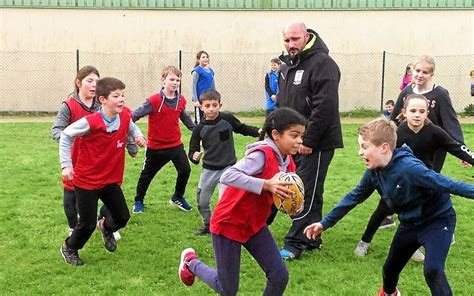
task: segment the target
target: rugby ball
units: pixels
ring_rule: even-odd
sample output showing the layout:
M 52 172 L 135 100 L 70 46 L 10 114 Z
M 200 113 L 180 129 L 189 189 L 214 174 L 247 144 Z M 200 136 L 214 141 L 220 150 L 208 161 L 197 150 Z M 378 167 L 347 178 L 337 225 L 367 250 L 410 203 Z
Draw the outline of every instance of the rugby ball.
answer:
M 273 200 L 275 205 L 278 210 L 291 216 L 297 215 L 303 210 L 304 206 L 304 185 L 300 177 L 295 173 L 285 173 L 280 176 L 280 181 L 288 182 L 292 183 L 287 187 L 292 191 L 292 195 L 290 198 L 284 199 L 281 198 L 276 195 L 273 195 Z

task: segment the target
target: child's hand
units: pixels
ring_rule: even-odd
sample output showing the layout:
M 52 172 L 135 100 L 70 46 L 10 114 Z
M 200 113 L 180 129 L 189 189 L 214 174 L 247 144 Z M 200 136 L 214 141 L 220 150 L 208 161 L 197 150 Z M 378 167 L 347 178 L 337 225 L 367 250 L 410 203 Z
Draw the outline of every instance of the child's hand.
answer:
M 193 155 L 192 158 L 194 161 L 199 161 L 203 153 L 204 152 L 200 152 L 196 151 Z
M 62 169 L 62 178 L 67 181 L 72 181 L 73 179 L 73 167 L 65 167 L 63 168 Z
M 396 120 L 400 123 L 404 121 L 405 119 L 405 117 L 403 113 L 403 108 L 402 111 L 396 118 Z
M 461 166 L 464 166 L 462 167 L 467 168 L 471 167 L 471 165 L 467 162 L 463 160 L 461 160 Z
M 276 95 L 273 95 L 270 97 L 273 102 L 276 102 L 277 100 L 277 99 Z
M 258 140 L 261 141 L 265 139 L 265 132 L 261 127 L 258 131 L 259 137 L 258 135 Z
M 194 106 L 197 107 L 201 107 L 201 106 L 199 102 L 200 101 L 194 101 Z
M 324 231 L 323 225 L 321 223 L 317 222 L 318 223 L 314 223 L 308 226 L 304 229 L 304 233 L 309 240 L 313 240 L 316 239 L 317 236 Z
M 263 190 L 269 191 L 280 198 L 285 199 L 290 198 L 293 193 L 287 186 L 292 184 L 293 183 L 289 182 L 280 181 L 280 176 L 284 173 L 280 172 L 276 174 L 270 179 L 268 179 L 264 180 L 264 183 Z
M 142 136 L 136 136 L 134 139 L 135 143 L 139 146 L 141 147 L 145 147 L 147 143 L 146 139 Z

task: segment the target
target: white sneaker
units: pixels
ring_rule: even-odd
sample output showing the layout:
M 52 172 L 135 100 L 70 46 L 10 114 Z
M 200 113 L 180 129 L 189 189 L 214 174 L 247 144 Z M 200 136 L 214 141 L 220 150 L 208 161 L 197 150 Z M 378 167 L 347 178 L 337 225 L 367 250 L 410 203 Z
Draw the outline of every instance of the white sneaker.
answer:
M 357 246 L 354 252 L 356 256 L 362 257 L 367 255 L 368 249 L 370 245 L 370 243 L 367 243 L 363 241 L 360 241 Z
M 425 258 L 424 254 L 422 253 L 420 249 L 417 249 L 413 254 L 411 257 L 411 259 L 417 262 L 423 262 Z
M 117 232 L 113 232 L 113 235 L 116 241 L 117 241 L 121 239 L 121 235 L 120 235 L 119 231 L 115 231 Z

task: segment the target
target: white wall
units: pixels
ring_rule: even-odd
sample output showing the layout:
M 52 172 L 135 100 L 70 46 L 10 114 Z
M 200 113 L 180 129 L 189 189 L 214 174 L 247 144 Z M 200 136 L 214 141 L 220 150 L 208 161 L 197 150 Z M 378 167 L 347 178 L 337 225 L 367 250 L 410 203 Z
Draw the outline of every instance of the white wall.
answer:
M 179 49 L 192 54 L 203 48 L 210 53 L 213 67 L 218 70 L 217 85 L 226 100 L 224 106 L 235 111 L 263 107 L 263 76 L 268 67 L 268 61 L 283 50 L 281 31 L 284 25 L 291 21 L 300 20 L 319 33 L 327 44 L 341 68 L 341 110 L 346 111 L 362 106 L 377 108 L 380 104 L 381 54 L 384 50 L 392 54 L 393 63 L 387 74 L 385 99 L 394 99 L 398 92 L 398 85 L 406 63 L 412 61 L 412 57 L 422 54 L 436 56 L 454 56 L 442 60 L 434 79 L 449 89 L 456 109 L 460 112 L 470 99 L 468 71 L 474 68 L 474 10 L 380 11 L 192 11 L 146 10 L 21 9 L 2 8 L 0 12 L 0 111 L 55 111 L 71 88 L 75 70 L 74 53 L 76 49 L 86 53 L 113 54 L 134 54 L 128 58 L 105 63 L 107 57 L 81 60 L 98 66 L 102 74 L 124 78 L 131 98 L 129 104 L 134 107 L 159 87 L 159 71 L 169 60 L 151 61 L 150 56 L 172 56 L 171 63 L 177 64 L 176 53 Z M 183 66 L 183 88 L 189 98 L 190 86 L 189 70 L 193 62 L 190 54 Z M 126 71 L 136 71 L 136 78 L 128 79 Z M 246 92 L 234 93 L 235 86 Z M 351 55 L 362 55 L 355 62 Z M 246 60 L 245 55 L 253 55 L 252 59 Z M 65 56 L 58 57 L 58 52 L 64 52 Z M 242 72 L 233 73 L 237 67 Z M 143 60 L 136 56 L 143 53 Z

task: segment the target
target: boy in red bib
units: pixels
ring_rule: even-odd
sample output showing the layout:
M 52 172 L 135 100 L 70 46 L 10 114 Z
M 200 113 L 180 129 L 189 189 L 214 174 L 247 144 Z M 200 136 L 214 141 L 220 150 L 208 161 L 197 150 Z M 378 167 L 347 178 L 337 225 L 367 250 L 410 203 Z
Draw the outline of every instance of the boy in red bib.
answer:
M 113 78 L 103 78 L 97 82 L 96 95 L 101 104 L 99 111 L 90 115 L 83 117 L 67 127 L 61 134 L 59 151 L 63 178 L 74 183 L 75 194 L 79 217 L 78 223 L 70 237 L 65 240 L 60 249 L 62 255 L 66 263 L 74 265 L 84 265 L 77 251 L 82 248 L 91 236 L 96 226 L 98 199 L 102 200 L 109 210 L 106 216 L 97 222 L 97 227 L 102 233 L 105 248 L 111 252 L 115 251 L 116 245 L 113 233 L 127 224 L 130 216 L 123 193 L 120 186 L 123 179 L 126 141 L 128 136 L 132 137 L 139 146 L 143 146 L 147 143 L 140 130 L 131 120 L 131 111 L 124 104 L 124 93 L 125 85 L 120 80 Z M 78 153 L 73 170 L 71 158 L 71 146 L 75 137 L 81 137 L 81 141 L 76 142 Z
M 160 169 L 171 160 L 177 171 L 177 177 L 175 187 L 175 191 L 169 202 L 173 205 L 184 211 L 191 211 L 192 207 L 184 197 L 185 190 L 190 174 L 191 170 L 181 138 L 181 132 L 179 124 L 180 119 L 190 131 L 195 126 L 191 118 L 185 109 L 186 103 L 186 99 L 178 92 L 182 74 L 180 70 L 173 66 L 168 66 L 163 69 L 162 76 L 163 87 L 159 93 L 153 95 L 149 98 L 139 107 L 133 111 L 133 120 L 134 122 L 145 116 L 148 116 L 148 141 L 144 163 L 137 185 L 135 200 L 133 207 L 133 213 L 144 213 L 144 199 L 149 186 L 151 182 Z

